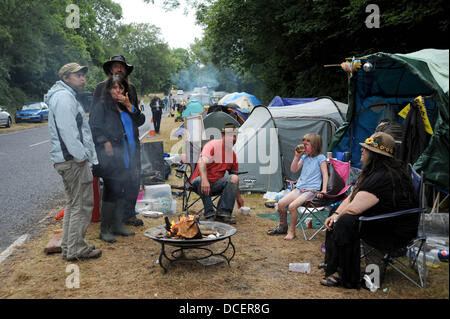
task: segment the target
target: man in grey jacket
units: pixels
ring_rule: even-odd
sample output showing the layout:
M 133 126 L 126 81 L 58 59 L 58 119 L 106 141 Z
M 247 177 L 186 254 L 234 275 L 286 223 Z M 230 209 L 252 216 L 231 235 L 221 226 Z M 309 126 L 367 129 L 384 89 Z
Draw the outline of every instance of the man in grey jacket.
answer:
M 62 241 L 61 245 L 62 251 L 62 258 L 70 261 L 82 259 L 96 258 L 101 256 L 101 250 L 87 244 L 85 236 L 91 218 L 93 206 L 93 188 L 92 184 L 93 178 L 89 163 L 94 164 L 98 162 L 88 120 L 82 106 L 76 99 L 77 92 L 83 89 L 86 81 L 85 76 L 88 68 L 75 63 L 70 63 L 61 67 L 58 73 L 60 80 L 55 83 L 46 95 L 45 101 L 49 106 L 48 126 L 51 138 L 51 149 L 50 154 L 55 168 L 63 180 L 67 201 L 64 215 Z

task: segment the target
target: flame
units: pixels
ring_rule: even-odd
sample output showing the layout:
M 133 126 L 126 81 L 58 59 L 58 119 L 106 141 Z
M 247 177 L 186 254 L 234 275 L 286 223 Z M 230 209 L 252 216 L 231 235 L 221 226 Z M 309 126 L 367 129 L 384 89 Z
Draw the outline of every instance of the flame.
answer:
M 194 220 L 199 215 L 191 215 L 191 214 L 186 217 L 186 215 L 181 216 L 178 220 L 179 221 L 172 220 L 171 223 L 170 231 L 168 231 L 168 236 L 173 237 L 181 237 L 181 235 L 179 231 L 180 225 L 185 222 Z

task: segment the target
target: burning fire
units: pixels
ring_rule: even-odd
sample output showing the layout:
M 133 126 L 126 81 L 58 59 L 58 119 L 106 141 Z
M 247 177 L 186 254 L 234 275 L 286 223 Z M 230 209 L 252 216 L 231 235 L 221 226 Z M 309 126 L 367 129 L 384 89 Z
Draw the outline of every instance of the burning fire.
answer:
M 183 215 L 177 220 L 179 221 L 172 220 L 170 223 L 170 229 L 168 229 L 167 233 L 169 237 L 182 237 L 182 235 L 180 232 L 180 226 L 185 223 L 194 221 L 194 220 L 200 216 L 196 215 L 189 215 L 187 216 Z

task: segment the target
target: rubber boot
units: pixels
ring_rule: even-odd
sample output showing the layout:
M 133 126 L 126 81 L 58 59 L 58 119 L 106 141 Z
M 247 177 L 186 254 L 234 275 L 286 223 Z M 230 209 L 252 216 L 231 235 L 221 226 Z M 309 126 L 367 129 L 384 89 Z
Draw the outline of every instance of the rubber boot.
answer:
M 127 236 L 135 235 L 135 233 L 131 231 L 132 232 L 128 232 L 123 226 L 122 219 L 123 221 L 123 213 L 125 201 L 124 199 L 117 199 L 114 211 L 113 233 L 114 234 L 116 235 Z
M 111 202 L 106 202 L 104 201 L 102 202 L 101 213 L 100 237 L 103 241 L 105 241 L 110 243 L 114 243 L 116 240 L 114 236 L 112 231 L 114 219 L 114 216 L 115 204 Z

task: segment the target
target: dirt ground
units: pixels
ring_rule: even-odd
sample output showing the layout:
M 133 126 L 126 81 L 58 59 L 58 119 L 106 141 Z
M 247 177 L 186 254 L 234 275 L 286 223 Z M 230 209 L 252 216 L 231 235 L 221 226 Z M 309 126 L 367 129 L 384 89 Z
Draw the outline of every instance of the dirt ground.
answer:
M 143 235 L 146 229 L 164 224 L 163 218 L 143 218 L 144 227 L 126 227 L 136 232 L 134 236 L 117 238 L 117 243 L 108 244 L 99 239 L 99 223 L 93 223 L 88 227 L 87 241 L 103 251 L 99 259 L 74 262 L 63 261 L 60 254 L 46 255 L 43 250 L 54 230 L 62 228 L 62 220 L 55 221 L 53 217 L 64 207 L 56 207 L 48 212 L 48 218 L 38 226 L 34 235 L 22 247 L 15 250 L 11 257 L 0 265 L 0 299 L 28 298 L 59 299 L 100 299 L 104 298 L 137 299 L 385 299 L 420 299 L 449 298 L 449 274 L 448 263 L 441 263 L 439 268 L 431 269 L 426 289 L 418 289 L 392 270 L 388 270 L 383 288 L 373 293 L 365 289 L 357 290 L 324 287 L 319 284 L 324 272 L 316 267 L 324 260 L 320 247 L 325 238 L 322 231 L 313 241 L 305 241 L 297 229 L 297 238 L 292 241 L 284 241 L 283 236 L 269 237 L 265 231 L 274 226 L 276 222 L 256 216 L 257 213 L 272 213 L 272 209 L 266 208 L 261 194 L 243 194 L 246 205 L 252 207 L 249 216 L 244 216 L 235 208 L 237 233 L 231 238 L 237 252 L 229 265 L 225 262 L 207 266 L 195 261 L 182 261 L 173 263 L 165 274 L 157 261 L 161 250 L 161 244 Z M 160 138 L 165 141 L 165 152 L 177 141 L 168 139 L 171 129 L 180 126 L 169 117 L 163 120 Z M 290 272 L 287 265 L 296 262 L 311 263 L 311 274 Z M 79 272 L 80 288 L 70 288 L 73 265 L 77 265 Z M 181 181 L 172 174 L 167 183 L 174 185 Z M 210 247 L 217 251 L 225 247 L 223 241 Z M 182 202 L 178 199 L 178 213 Z
M 20 123 L 13 123 L 11 127 L 10 128 L 0 127 L 0 134 L 3 134 L 15 132 L 22 130 L 36 127 L 47 126 L 48 124 L 47 122 L 41 123 L 34 123 L 22 122 Z

